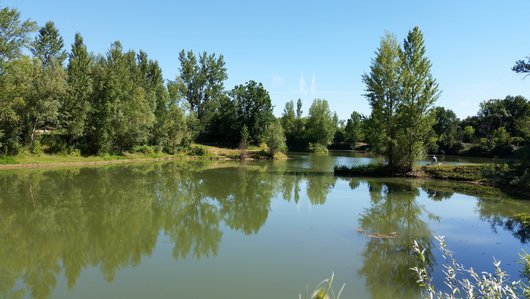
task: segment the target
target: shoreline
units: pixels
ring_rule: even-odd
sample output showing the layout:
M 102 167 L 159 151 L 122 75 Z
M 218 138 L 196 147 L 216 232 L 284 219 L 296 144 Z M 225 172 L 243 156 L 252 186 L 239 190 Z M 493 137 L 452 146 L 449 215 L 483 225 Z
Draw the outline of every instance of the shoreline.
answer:
M 32 169 L 48 168 L 61 167 L 74 167 L 91 166 L 112 165 L 127 164 L 136 163 L 155 162 L 162 161 L 183 160 L 183 157 L 174 156 L 169 156 L 165 157 L 151 158 L 114 159 L 110 160 L 90 161 L 63 161 L 53 162 L 31 163 L 7 164 L 0 164 L 0 170 Z
M 485 176 L 483 172 L 485 168 L 494 166 L 492 164 L 463 164 L 459 165 L 431 165 L 417 166 L 412 171 L 405 173 L 392 173 L 387 169 L 378 165 L 374 165 L 354 168 L 342 167 L 335 167 L 333 174 L 338 177 L 359 177 L 382 178 L 400 178 L 421 179 L 459 182 L 495 188 L 504 193 L 510 195 L 523 199 L 530 199 L 530 194 L 517 188 L 518 187 L 498 183 L 494 178 Z
M 5 158 L 7 163 L 2 164 L 0 160 L 0 170 L 33 169 L 64 167 L 78 167 L 91 166 L 114 165 L 152 162 L 169 161 L 241 161 L 241 151 L 237 149 L 220 148 L 211 146 L 206 146 L 200 145 L 206 151 L 200 154 L 182 153 L 172 155 L 168 154 L 158 154 L 126 153 L 122 155 L 98 156 L 72 156 L 48 154 L 34 155 L 29 154 Z M 264 150 L 246 150 L 244 160 L 250 161 L 255 160 L 273 160 Z M 282 159 L 281 155 L 278 159 Z

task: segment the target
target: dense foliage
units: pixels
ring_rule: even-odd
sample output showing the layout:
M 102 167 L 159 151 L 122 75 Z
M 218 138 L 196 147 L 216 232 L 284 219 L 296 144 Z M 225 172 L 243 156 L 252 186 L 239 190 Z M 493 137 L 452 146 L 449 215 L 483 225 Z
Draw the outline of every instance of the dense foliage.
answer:
M 96 154 L 119 153 L 147 147 L 172 153 L 194 141 L 238 146 L 243 128 L 248 132 L 246 143 L 258 145 L 269 137 L 266 128 L 275 128 L 273 151 L 282 151 L 283 130 L 278 130 L 275 124 L 270 96 L 261 83 L 250 81 L 226 91 L 223 83 L 228 77 L 223 56 L 204 52 L 197 56 L 193 51 L 180 51 L 179 56 L 179 72 L 175 81 L 165 81 L 157 61 L 150 59 L 145 51 L 124 50 L 119 41 L 114 42 L 104 55 L 91 54 L 84 43 L 81 34 L 77 33 L 69 52 L 65 51 L 63 39 L 53 22 L 48 22 L 37 31 L 36 22 L 20 20 L 20 14 L 16 9 L 4 8 L 0 11 L 0 120 L 0 155 L 15 155 L 22 150 L 68 153 L 79 151 L 84 154 Z
M 426 57 L 423 36 L 418 27 L 410 31 L 402 46 L 391 33 L 383 37 L 369 72 L 361 78 L 366 85 L 366 96 L 372 109 L 368 116 L 352 111 L 349 119 L 340 121 L 325 99 L 315 99 L 304 116 L 301 99 L 286 102 L 282 117 L 276 122 L 270 96 L 263 84 L 252 80 L 228 90 L 224 86 L 228 76 L 224 56 L 183 50 L 178 54 L 179 68 L 175 80 L 165 80 L 160 65 L 143 51 L 124 50 L 119 41 L 114 42 L 105 54 L 91 54 L 79 32 L 67 52 L 58 27 L 50 21 L 40 28 L 32 20 L 22 20 L 19 11 L 9 8 L 0 8 L 0 155 L 15 155 L 21 151 L 60 153 L 100 154 L 130 152 L 140 148 L 171 153 L 194 142 L 236 147 L 267 144 L 274 151 L 325 151 L 329 148 L 349 149 L 366 148 L 382 153 L 393 168 L 400 171 L 409 169 L 415 160 L 424 153 L 512 157 L 524 157 L 524 147 L 530 143 L 530 102 L 522 96 L 493 99 L 483 102 L 477 115 L 461 120 L 449 109 L 433 106 L 439 93 L 437 84 L 430 73 L 431 63 Z M 513 70 L 519 73 L 527 72 L 527 62 L 519 60 Z
M 366 85 L 366 97 L 371 107 L 369 141 L 375 150 L 384 155 L 390 168 L 399 171 L 410 171 L 415 161 L 423 152 L 426 137 L 433 123 L 431 109 L 439 94 L 438 85 L 430 73 L 431 63 L 425 56 L 425 49 L 423 35 L 417 26 L 410 31 L 401 48 L 393 35 L 387 34 L 382 40 L 371 67 L 369 74 L 363 75 L 363 81 Z

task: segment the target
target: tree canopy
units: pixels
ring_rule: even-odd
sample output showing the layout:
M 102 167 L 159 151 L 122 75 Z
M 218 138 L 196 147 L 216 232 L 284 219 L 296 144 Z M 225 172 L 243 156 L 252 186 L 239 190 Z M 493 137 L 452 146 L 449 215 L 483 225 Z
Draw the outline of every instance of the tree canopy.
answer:
M 363 75 L 363 81 L 366 85 L 366 97 L 372 109 L 371 119 L 372 123 L 371 143 L 375 150 L 379 151 L 386 157 L 389 167 L 395 171 L 410 171 L 415 161 L 424 151 L 425 139 L 434 122 L 431 112 L 434 103 L 439 95 L 438 86 L 430 71 L 431 63 L 425 55 L 426 51 L 424 43 L 423 35 L 419 28 L 415 26 L 408 34 L 401 48 L 394 36 L 390 34 L 384 36 L 373 60 L 369 74 Z

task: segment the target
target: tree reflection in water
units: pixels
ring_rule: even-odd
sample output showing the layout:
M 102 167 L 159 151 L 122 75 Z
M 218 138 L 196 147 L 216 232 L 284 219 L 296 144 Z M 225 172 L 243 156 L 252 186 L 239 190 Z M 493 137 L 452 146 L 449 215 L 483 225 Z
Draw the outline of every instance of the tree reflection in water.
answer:
M 49 298 L 60 276 L 64 274 L 69 288 L 74 287 L 82 271 L 89 267 L 98 268 L 107 281 L 112 281 L 122 268 L 139 265 L 143 257 L 152 255 L 161 231 L 172 241 L 174 259 L 199 258 L 217 255 L 223 235 L 222 225 L 246 234 L 257 234 L 266 222 L 271 208 L 271 201 L 275 196 L 290 201 L 299 202 L 304 187 L 309 202 L 314 205 L 324 204 L 337 181 L 335 176 L 317 170 L 331 167 L 332 159 L 310 160 L 311 168 L 294 168 L 290 165 L 278 163 L 241 165 L 237 164 L 182 163 L 176 162 L 144 165 L 54 170 L 9 171 L 0 173 L 0 276 L 0 297 L 15 298 L 31 296 L 35 298 Z M 415 276 L 409 269 L 414 264 L 411 241 L 418 240 L 428 249 L 427 254 L 431 259 L 431 232 L 421 216 L 437 219 L 416 202 L 421 187 L 434 201 L 451 197 L 453 192 L 472 192 L 416 181 L 350 180 L 351 189 L 368 184 L 371 204 L 361 215 L 359 226 L 367 233 L 396 234 L 395 238 L 369 239 L 363 252 L 363 264 L 358 273 L 366 278 L 366 283 L 374 298 L 386 296 L 405 297 L 415 296 Z M 512 218 L 505 216 L 519 209 L 514 202 L 501 208 L 494 201 L 478 201 L 480 215 L 494 226 L 509 229 L 523 242 L 528 241 L 528 229 Z
M 415 201 L 419 194 L 419 189 L 409 181 L 399 182 L 386 182 L 375 180 L 367 180 L 372 205 L 361 214 L 359 222 L 360 226 L 370 239 L 362 253 L 363 261 L 362 267 L 358 270 L 358 274 L 365 277 L 367 287 L 370 291 L 373 298 L 416 298 L 419 290 L 416 286 L 416 276 L 410 269 L 416 262 L 416 256 L 413 250 L 413 240 L 417 241 L 426 249 L 425 253 L 429 266 L 433 264 L 431 233 L 427 223 L 420 218 L 427 211 Z M 353 179 L 349 186 L 354 187 L 359 186 L 358 180 Z M 436 217 L 429 214 L 430 217 Z
M 13 171 L 0 174 L 0 288 L 0 296 L 11 298 L 26 296 L 29 291 L 33 298 L 48 298 L 57 283 L 58 276 L 63 272 L 70 288 L 74 287 L 83 269 L 90 267 L 98 267 L 107 281 L 112 281 L 120 268 L 139 265 L 143 256 L 151 256 L 161 230 L 174 242 L 173 255 L 177 260 L 192 257 L 197 259 L 217 254 L 222 237 L 221 222 L 245 234 L 256 234 L 266 222 L 270 209 L 271 198 L 277 193 L 287 195 L 293 192 L 295 201 L 299 201 L 301 181 L 306 181 L 310 202 L 323 203 L 335 181 L 334 177 L 284 175 L 250 167 L 237 167 L 213 168 L 203 163 L 165 163 L 148 165 L 37 171 Z

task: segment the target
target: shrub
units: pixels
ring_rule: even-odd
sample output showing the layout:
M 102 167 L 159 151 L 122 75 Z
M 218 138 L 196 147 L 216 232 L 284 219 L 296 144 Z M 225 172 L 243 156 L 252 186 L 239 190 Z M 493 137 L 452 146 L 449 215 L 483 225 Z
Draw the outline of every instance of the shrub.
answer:
M 43 152 L 42 146 L 39 140 L 34 140 L 30 148 L 30 152 L 33 154 L 38 155 L 42 154 Z
M 318 154 L 327 154 L 328 152 L 328 150 L 326 146 L 318 143 L 309 143 L 309 151 Z
M 132 151 L 135 153 L 143 153 L 141 154 L 151 155 L 158 151 L 154 149 L 154 147 L 146 145 L 136 145 L 138 146 L 134 146 Z

